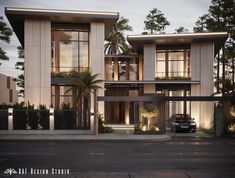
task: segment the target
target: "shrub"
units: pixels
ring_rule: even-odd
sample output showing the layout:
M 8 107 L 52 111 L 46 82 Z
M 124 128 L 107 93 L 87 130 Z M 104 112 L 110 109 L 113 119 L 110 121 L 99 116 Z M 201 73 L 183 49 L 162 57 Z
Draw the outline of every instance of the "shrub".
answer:
M 104 120 L 102 115 L 100 114 L 98 114 L 98 119 L 97 117 L 98 121 L 98 129 L 99 133 L 112 133 L 115 131 L 110 127 L 105 127 L 104 124 Z

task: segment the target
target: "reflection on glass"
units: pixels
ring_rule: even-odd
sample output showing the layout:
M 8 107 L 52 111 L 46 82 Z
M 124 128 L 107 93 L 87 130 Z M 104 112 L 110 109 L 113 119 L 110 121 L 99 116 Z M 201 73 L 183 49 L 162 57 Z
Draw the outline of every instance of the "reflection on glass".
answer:
M 78 32 L 66 31 L 59 31 L 59 37 L 61 41 L 67 41 L 76 40 L 77 42 L 78 38 Z
M 70 68 L 78 67 L 78 43 L 76 42 L 67 42 L 69 43 L 60 42 L 60 71 L 69 71 L 72 69 Z
M 139 80 L 139 59 L 135 57 L 132 58 L 128 57 L 129 58 L 121 57 L 117 58 L 111 57 L 106 57 L 105 60 L 105 80 Z M 115 79 L 115 75 L 117 78 Z
M 157 51 L 156 58 L 156 77 L 162 78 L 167 77 L 190 77 L 190 51 L 186 50 L 172 51 L 169 50 L 165 51 L 159 50 L 161 51 Z
M 126 61 L 125 60 L 122 60 L 118 61 L 118 68 L 119 76 L 119 80 L 126 80 Z
M 156 61 L 156 77 L 161 77 L 159 78 L 165 77 L 166 73 L 165 66 L 166 63 L 165 58 L 165 53 L 161 52 L 159 52 L 158 54 L 157 52 Z
M 174 114 L 184 114 L 184 101 L 170 101 L 169 104 L 169 117 L 170 117 Z M 183 90 L 180 90 L 176 91 L 169 91 L 169 96 L 184 96 L 184 92 Z M 186 104 L 186 109 L 185 107 L 186 113 L 186 114 L 190 114 L 190 101 L 187 101 Z M 186 94 L 186 96 L 190 96 L 190 91 L 187 91 Z
M 51 58 L 52 62 L 52 71 L 57 72 L 68 72 L 72 70 L 77 70 L 81 68 L 88 68 L 89 66 L 89 33 L 87 32 L 71 31 L 67 31 L 60 30 L 56 31 L 52 31 L 52 54 Z
M 138 80 L 138 61 L 134 58 L 130 58 L 129 63 L 129 80 Z
M 114 80 L 114 61 L 110 58 L 106 60 L 105 63 L 105 79 L 108 80 Z
M 51 89 L 51 96 L 52 106 L 56 108 L 62 107 L 60 106 L 64 104 L 69 104 L 70 107 L 75 107 L 75 102 L 74 98 L 76 98 L 74 91 L 72 90 L 72 86 L 52 86 Z
M 72 93 L 71 86 L 60 86 L 60 95 L 72 95 Z
M 89 54 L 88 49 L 88 42 L 80 42 L 79 45 L 79 60 L 80 58 L 79 63 L 79 67 L 88 67 L 89 65 L 89 58 L 88 60 L 89 55 L 88 52 Z
M 87 41 L 88 43 L 88 33 L 86 32 L 79 32 L 79 41 Z
M 168 68 L 169 75 L 167 76 L 172 77 L 184 77 L 184 52 L 169 52 L 169 58 L 168 56 L 169 61 Z

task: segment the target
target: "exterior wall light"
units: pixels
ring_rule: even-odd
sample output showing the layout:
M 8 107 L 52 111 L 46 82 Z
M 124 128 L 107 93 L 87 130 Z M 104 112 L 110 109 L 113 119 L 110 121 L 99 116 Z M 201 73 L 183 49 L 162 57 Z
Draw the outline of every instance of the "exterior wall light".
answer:
M 13 108 L 8 108 L 8 130 L 12 131 L 13 129 Z
M 13 108 L 8 108 L 8 115 L 11 116 L 13 115 Z
M 50 108 L 49 110 L 50 116 L 54 115 L 54 108 Z

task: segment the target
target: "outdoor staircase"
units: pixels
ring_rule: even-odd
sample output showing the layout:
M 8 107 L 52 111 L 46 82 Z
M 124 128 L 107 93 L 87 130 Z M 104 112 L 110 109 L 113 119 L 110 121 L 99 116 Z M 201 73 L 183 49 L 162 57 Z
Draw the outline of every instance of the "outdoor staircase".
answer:
M 110 127 L 115 131 L 115 133 L 129 134 L 133 134 L 134 132 L 134 125 L 120 124 L 105 124 L 105 126 Z

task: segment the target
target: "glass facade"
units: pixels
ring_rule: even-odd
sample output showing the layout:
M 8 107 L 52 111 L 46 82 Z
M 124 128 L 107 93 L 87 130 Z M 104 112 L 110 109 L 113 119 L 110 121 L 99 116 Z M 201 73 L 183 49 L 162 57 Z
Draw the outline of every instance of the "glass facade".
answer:
M 129 58 L 123 57 L 106 57 L 105 60 L 105 80 L 126 81 L 124 80 L 140 80 L 140 75 L 141 77 L 142 73 L 140 73 L 140 67 L 141 67 L 140 63 L 143 61 L 136 57 L 127 57 Z
M 170 117 L 174 114 L 189 114 L 191 113 L 190 108 L 190 101 L 169 101 L 169 117 Z M 190 91 L 178 90 L 174 91 L 169 91 L 169 96 L 182 96 L 187 95 L 185 96 L 190 96 Z
M 52 71 L 55 72 L 68 72 L 73 70 L 78 71 L 80 71 L 89 67 L 89 32 L 85 31 L 66 30 L 57 29 L 52 31 Z
M 73 86 L 52 86 L 51 88 L 52 100 L 51 102 L 53 107 L 58 108 L 59 108 L 63 105 L 66 105 L 72 108 L 75 108 L 76 104 L 76 100 L 75 89 L 74 91 Z
M 190 78 L 190 51 L 188 50 L 157 50 L 156 59 L 156 65 L 155 69 L 156 73 L 155 77 L 160 78 Z
M 63 72 L 78 71 L 78 72 L 86 70 L 89 68 L 89 24 L 70 24 L 56 23 L 52 24 L 51 53 L 51 72 L 57 74 Z M 81 107 L 80 101 L 76 101 L 76 92 L 73 86 L 72 81 L 65 84 L 63 81 L 57 80 L 51 87 L 51 104 L 56 108 L 61 108 L 63 104 L 73 108 L 77 107 L 77 108 Z

